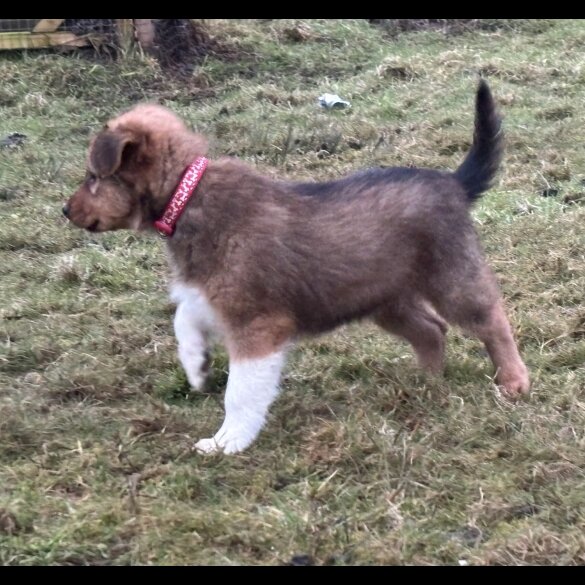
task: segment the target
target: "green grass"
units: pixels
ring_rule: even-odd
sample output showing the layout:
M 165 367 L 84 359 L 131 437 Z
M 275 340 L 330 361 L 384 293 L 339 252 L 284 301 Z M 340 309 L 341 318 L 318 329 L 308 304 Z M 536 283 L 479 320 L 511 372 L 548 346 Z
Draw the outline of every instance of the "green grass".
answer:
M 0 139 L 12 131 L 28 135 L 24 146 L 0 152 L 0 564 L 371 564 L 585 564 L 585 305 L 585 151 L 583 133 L 585 126 L 585 24 L 579 20 L 522 22 L 453 34 L 434 30 L 397 34 L 363 20 L 308 20 L 308 39 L 293 43 L 286 32 L 296 21 L 228 21 L 208 22 L 211 33 L 240 56 L 234 60 L 211 55 L 186 79 L 172 78 L 148 58 L 131 57 L 117 64 L 85 56 L 38 52 L 0 54 Z M 512 405 L 498 394 L 486 355 L 479 343 L 451 330 L 445 376 L 427 379 L 417 370 L 409 347 L 367 324 L 355 324 L 299 345 L 291 355 L 280 397 L 258 442 L 241 456 L 204 458 L 191 450 L 194 440 L 212 435 L 220 423 L 228 363 L 222 348 L 215 351 L 210 394 L 191 395 L 176 356 L 163 246 L 159 238 L 126 232 L 92 235 L 70 228 L 59 214 L 62 204 L 83 177 L 88 138 L 109 117 L 141 100 L 159 101 L 169 106 L 214 140 L 214 152 L 238 155 L 271 175 L 322 180 L 377 163 L 455 169 L 471 141 L 474 93 L 479 70 L 487 76 L 505 117 L 506 157 L 498 185 L 475 207 L 474 214 L 490 263 L 498 273 L 520 345 L 535 384 L 530 399 Z M 350 110 L 329 112 L 317 107 L 317 97 L 327 90 L 352 101 Z M 557 189 L 557 196 L 542 198 L 544 189 Z

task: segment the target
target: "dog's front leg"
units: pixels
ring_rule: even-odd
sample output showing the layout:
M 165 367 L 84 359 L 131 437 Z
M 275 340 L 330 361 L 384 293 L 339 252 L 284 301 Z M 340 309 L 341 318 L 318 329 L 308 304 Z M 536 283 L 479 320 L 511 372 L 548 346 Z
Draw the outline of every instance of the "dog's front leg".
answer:
M 181 303 L 177 308 L 175 315 L 174 324 L 175 333 L 178 343 L 178 355 L 191 387 L 193 391 L 198 391 L 202 389 L 206 377 L 208 360 L 206 336 L 203 330 L 196 325 L 192 320 L 192 315 L 186 303 Z
M 227 454 L 237 453 L 245 449 L 255 440 L 265 423 L 269 407 L 278 395 L 280 375 L 285 361 L 285 350 L 280 350 L 261 358 L 231 360 L 230 369 L 225 398 L 225 418 L 221 427 L 213 438 L 203 439 L 196 443 L 195 447 L 198 451 L 206 453 L 223 452 Z
M 207 374 L 208 356 L 207 350 L 209 333 L 214 330 L 215 320 L 212 309 L 204 296 L 198 289 L 176 284 L 171 291 L 171 299 L 178 303 L 174 320 L 174 329 L 178 344 L 178 355 L 192 389 L 197 391 L 202 389 Z

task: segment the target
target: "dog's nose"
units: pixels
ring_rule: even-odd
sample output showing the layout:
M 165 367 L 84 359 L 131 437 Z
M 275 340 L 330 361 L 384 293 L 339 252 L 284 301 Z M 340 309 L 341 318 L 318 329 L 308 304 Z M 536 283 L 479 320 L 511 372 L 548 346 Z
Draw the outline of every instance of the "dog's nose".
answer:
M 70 209 L 68 204 L 65 204 L 62 209 L 64 216 L 68 218 L 69 217 Z

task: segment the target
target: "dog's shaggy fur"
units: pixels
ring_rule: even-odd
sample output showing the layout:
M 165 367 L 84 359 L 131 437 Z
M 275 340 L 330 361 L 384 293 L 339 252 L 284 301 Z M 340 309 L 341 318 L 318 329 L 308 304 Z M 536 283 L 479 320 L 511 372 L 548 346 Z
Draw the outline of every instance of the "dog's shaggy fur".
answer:
M 495 366 L 497 381 L 510 396 L 529 391 L 528 372 L 518 353 L 493 273 L 486 264 L 469 213 L 470 205 L 489 187 L 501 161 L 502 141 L 500 122 L 488 85 L 481 80 L 477 93 L 474 142 L 466 158 L 454 173 L 408 168 L 382 168 L 366 170 L 336 181 L 320 183 L 273 181 L 234 157 L 212 160 L 167 244 L 173 279 L 172 297 L 178 304 L 175 322 L 180 357 L 192 385 L 197 388 L 203 383 L 209 333 L 221 333 L 230 357 L 225 423 L 217 434 L 196 444 L 201 451 L 237 452 L 247 447 L 262 429 L 269 406 L 276 396 L 286 347 L 303 335 L 322 333 L 350 320 L 369 317 L 389 332 L 410 341 L 422 367 L 434 373 L 442 371 L 446 323 L 457 324 L 483 341 Z M 140 105 L 108 122 L 90 145 L 87 178 L 63 209 L 74 225 L 94 231 L 129 228 L 147 230 L 162 213 L 188 164 L 207 153 L 207 140 L 189 130 L 172 112 L 158 105 Z

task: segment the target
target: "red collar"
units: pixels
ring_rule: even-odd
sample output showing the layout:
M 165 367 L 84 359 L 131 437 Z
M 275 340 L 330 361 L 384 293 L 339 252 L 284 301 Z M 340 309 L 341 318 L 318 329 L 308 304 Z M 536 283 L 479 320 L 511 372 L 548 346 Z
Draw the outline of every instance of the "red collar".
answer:
M 194 192 L 209 162 L 207 158 L 203 157 L 197 157 L 190 165 L 184 173 L 178 186 L 166 207 L 164 212 L 161 218 L 154 222 L 154 227 L 162 236 L 172 236 L 174 232 L 176 223 Z

